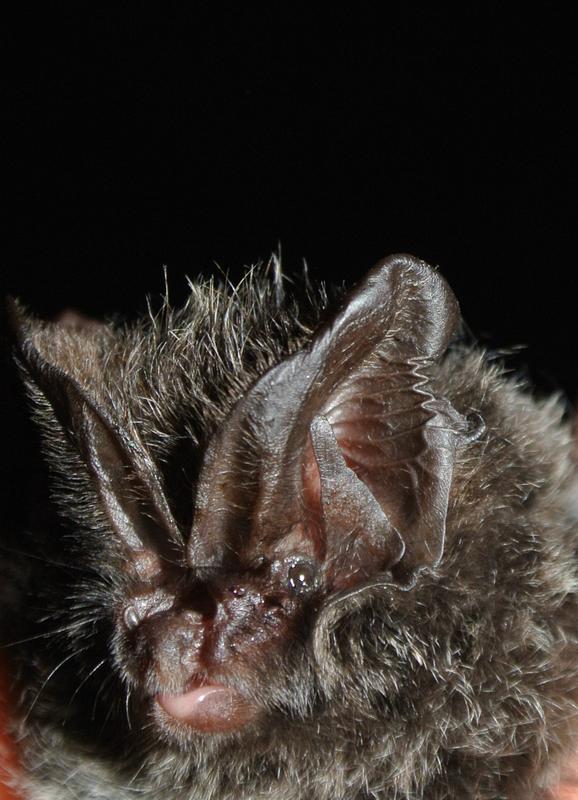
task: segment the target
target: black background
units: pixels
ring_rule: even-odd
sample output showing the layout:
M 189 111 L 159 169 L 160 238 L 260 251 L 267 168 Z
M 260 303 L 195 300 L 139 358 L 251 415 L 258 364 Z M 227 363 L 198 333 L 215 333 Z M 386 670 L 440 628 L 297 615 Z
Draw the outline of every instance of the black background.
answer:
M 159 5 L 146 12 L 140 3 L 104 10 L 32 13 L 9 22 L 4 30 L 7 58 L 4 133 L 6 226 L 1 245 L 4 288 L 45 316 L 71 306 L 93 316 L 115 312 L 133 315 L 143 308 L 145 296 L 163 292 L 163 265 L 167 265 L 172 299 L 178 302 L 186 293 L 185 275 L 212 274 L 215 262 L 238 279 L 247 265 L 281 248 L 286 271 L 299 270 L 304 257 L 314 278 L 353 283 L 382 255 L 406 250 L 440 266 L 461 301 L 463 313 L 475 335 L 490 348 L 525 347 L 512 363 L 516 369 L 524 365 L 541 393 L 561 389 L 571 401 L 577 395 L 574 161 L 575 64 L 570 19 L 543 10 L 504 13 L 490 4 L 453 11 L 429 7 L 376 5 L 371 15 L 357 8 L 299 11 L 294 5 L 225 8 L 198 2 L 174 12 Z

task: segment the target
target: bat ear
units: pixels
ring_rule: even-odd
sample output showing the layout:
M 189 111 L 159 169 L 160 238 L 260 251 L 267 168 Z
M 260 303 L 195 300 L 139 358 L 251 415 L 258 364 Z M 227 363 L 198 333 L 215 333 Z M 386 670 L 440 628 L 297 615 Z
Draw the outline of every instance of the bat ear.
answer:
M 410 256 L 396 255 L 377 264 L 328 327 L 317 336 L 308 359 L 316 366 L 301 424 L 302 438 L 308 425 L 312 449 L 305 445 L 304 493 L 315 518 L 320 519 L 328 559 L 341 583 L 350 584 L 386 566 L 406 582 L 422 568 L 437 566 L 443 552 L 446 519 L 456 448 L 467 440 L 469 424 L 433 386 L 434 371 L 459 322 L 459 306 L 448 285 L 434 269 Z
M 324 564 L 331 584 L 341 589 L 391 569 L 398 579 L 407 584 L 420 569 L 437 565 L 443 552 L 446 519 L 456 448 L 468 439 L 468 423 L 434 387 L 435 369 L 459 322 L 459 308 L 451 289 L 434 269 L 410 256 L 397 254 L 379 263 L 346 299 L 340 311 L 314 335 L 311 345 L 265 373 L 231 415 L 223 432 L 211 446 L 209 464 L 200 481 L 200 512 L 192 541 L 207 540 L 211 530 L 211 547 L 239 527 L 238 509 L 252 520 L 251 545 L 256 551 L 278 553 L 299 551 L 316 555 Z M 242 454 L 249 442 L 254 451 L 252 472 Z M 240 498 L 238 487 L 249 487 L 249 495 Z
M 150 572 L 151 555 L 173 557 L 181 537 L 163 491 L 161 477 L 146 450 L 133 435 L 129 436 L 112 418 L 102 403 L 81 385 L 76 364 L 91 357 L 91 350 L 88 339 L 83 348 L 82 333 L 68 326 L 40 323 L 28 317 L 13 300 L 8 311 L 17 343 L 17 353 L 31 391 L 43 409 L 38 416 L 48 441 L 54 441 L 54 431 L 49 429 L 55 418 L 67 442 L 80 457 L 96 487 L 104 511 L 123 548 L 131 553 L 131 562 L 138 571 Z

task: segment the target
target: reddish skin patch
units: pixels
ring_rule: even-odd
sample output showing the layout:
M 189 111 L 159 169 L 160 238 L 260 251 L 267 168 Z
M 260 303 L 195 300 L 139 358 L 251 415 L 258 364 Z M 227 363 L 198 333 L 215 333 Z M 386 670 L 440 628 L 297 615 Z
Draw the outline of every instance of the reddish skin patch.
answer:
M 239 730 L 259 716 L 259 709 L 253 706 L 236 690 L 221 684 L 206 684 L 204 685 L 194 685 L 185 693 L 178 695 L 159 695 L 156 700 L 164 712 L 174 719 L 191 727 L 199 732 L 211 734 L 220 733 L 229 733 Z
M 7 786 L 8 775 L 18 768 L 18 762 L 15 744 L 7 732 L 10 706 L 8 669 L 5 663 L 0 659 L 0 800 L 20 800 L 17 794 Z

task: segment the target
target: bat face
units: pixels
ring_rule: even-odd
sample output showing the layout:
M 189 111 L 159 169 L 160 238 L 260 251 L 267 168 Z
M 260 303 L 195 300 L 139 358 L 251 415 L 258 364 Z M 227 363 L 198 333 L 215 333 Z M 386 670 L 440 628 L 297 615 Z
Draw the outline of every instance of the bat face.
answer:
M 124 328 L 38 323 L 14 307 L 17 352 L 43 437 L 61 522 L 33 541 L 46 562 L 63 568 L 37 577 L 28 595 L 39 597 L 28 618 L 37 649 L 22 649 L 23 675 L 32 673 L 22 732 L 50 729 L 51 719 L 65 719 L 71 748 L 82 738 L 118 775 L 117 797 L 127 762 L 142 779 L 143 796 L 155 798 L 153 767 L 181 780 L 186 797 L 227 797 L 228 774 L 244 774 L 249 796 L 312 797 L 494 797 L 518 774 L 521 785 L 570 740 L 566 725 L 577 676 L 575 567 L 576 523 L 571 511 L 571 440 L 554 408 L 532 403 L 473 352 L 446 353 L 459 323 L 458 303 L 439 273 L 410 256 L 394 256 L 379 263 L 329 318 L 306 327 L 301 316 L 282 311 L 260 283 L 245 303 L 198 288 L 182 313 Z M 61 619 L 59 634 L 44 640 L 47 619 Z M 119 740 L 112 754 L 104 747 L 112 729 Z M 524 768 L 505 764 L 514 752 Z
M 240 730 L 247 725 L 257 726 L 264 721 L 273 678 L 280 664 L 287 661 L 290 649 L 303 648 L 323 591 L 319 566 L 314 560 L 295 553 L 284 558 L 239 561 L 227 567 L 171 568 L 172 580 L 159 572 L 156 585 L 143 585 L 138 579 L 119 608 L 117 622 L 117 656 L 119 664 L 136 688 L 155 700 L 152 711 L 156 723 L 181 736 L 194 732 L 217 734 Z

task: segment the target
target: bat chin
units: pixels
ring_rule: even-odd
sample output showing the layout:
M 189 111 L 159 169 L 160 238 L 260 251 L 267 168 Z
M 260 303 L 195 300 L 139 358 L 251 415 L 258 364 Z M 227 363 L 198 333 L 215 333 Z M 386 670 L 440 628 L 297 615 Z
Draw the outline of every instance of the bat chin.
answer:
M 191 684 L 185 692 L 180 694 L 158 694 L 155 700 L 164 713 L 174 720 L 201 733 L 212 734 L 220 734 L 238 731 L 256 719 L 262 711 L 235 689 L 217 683 L 196 682 Z

